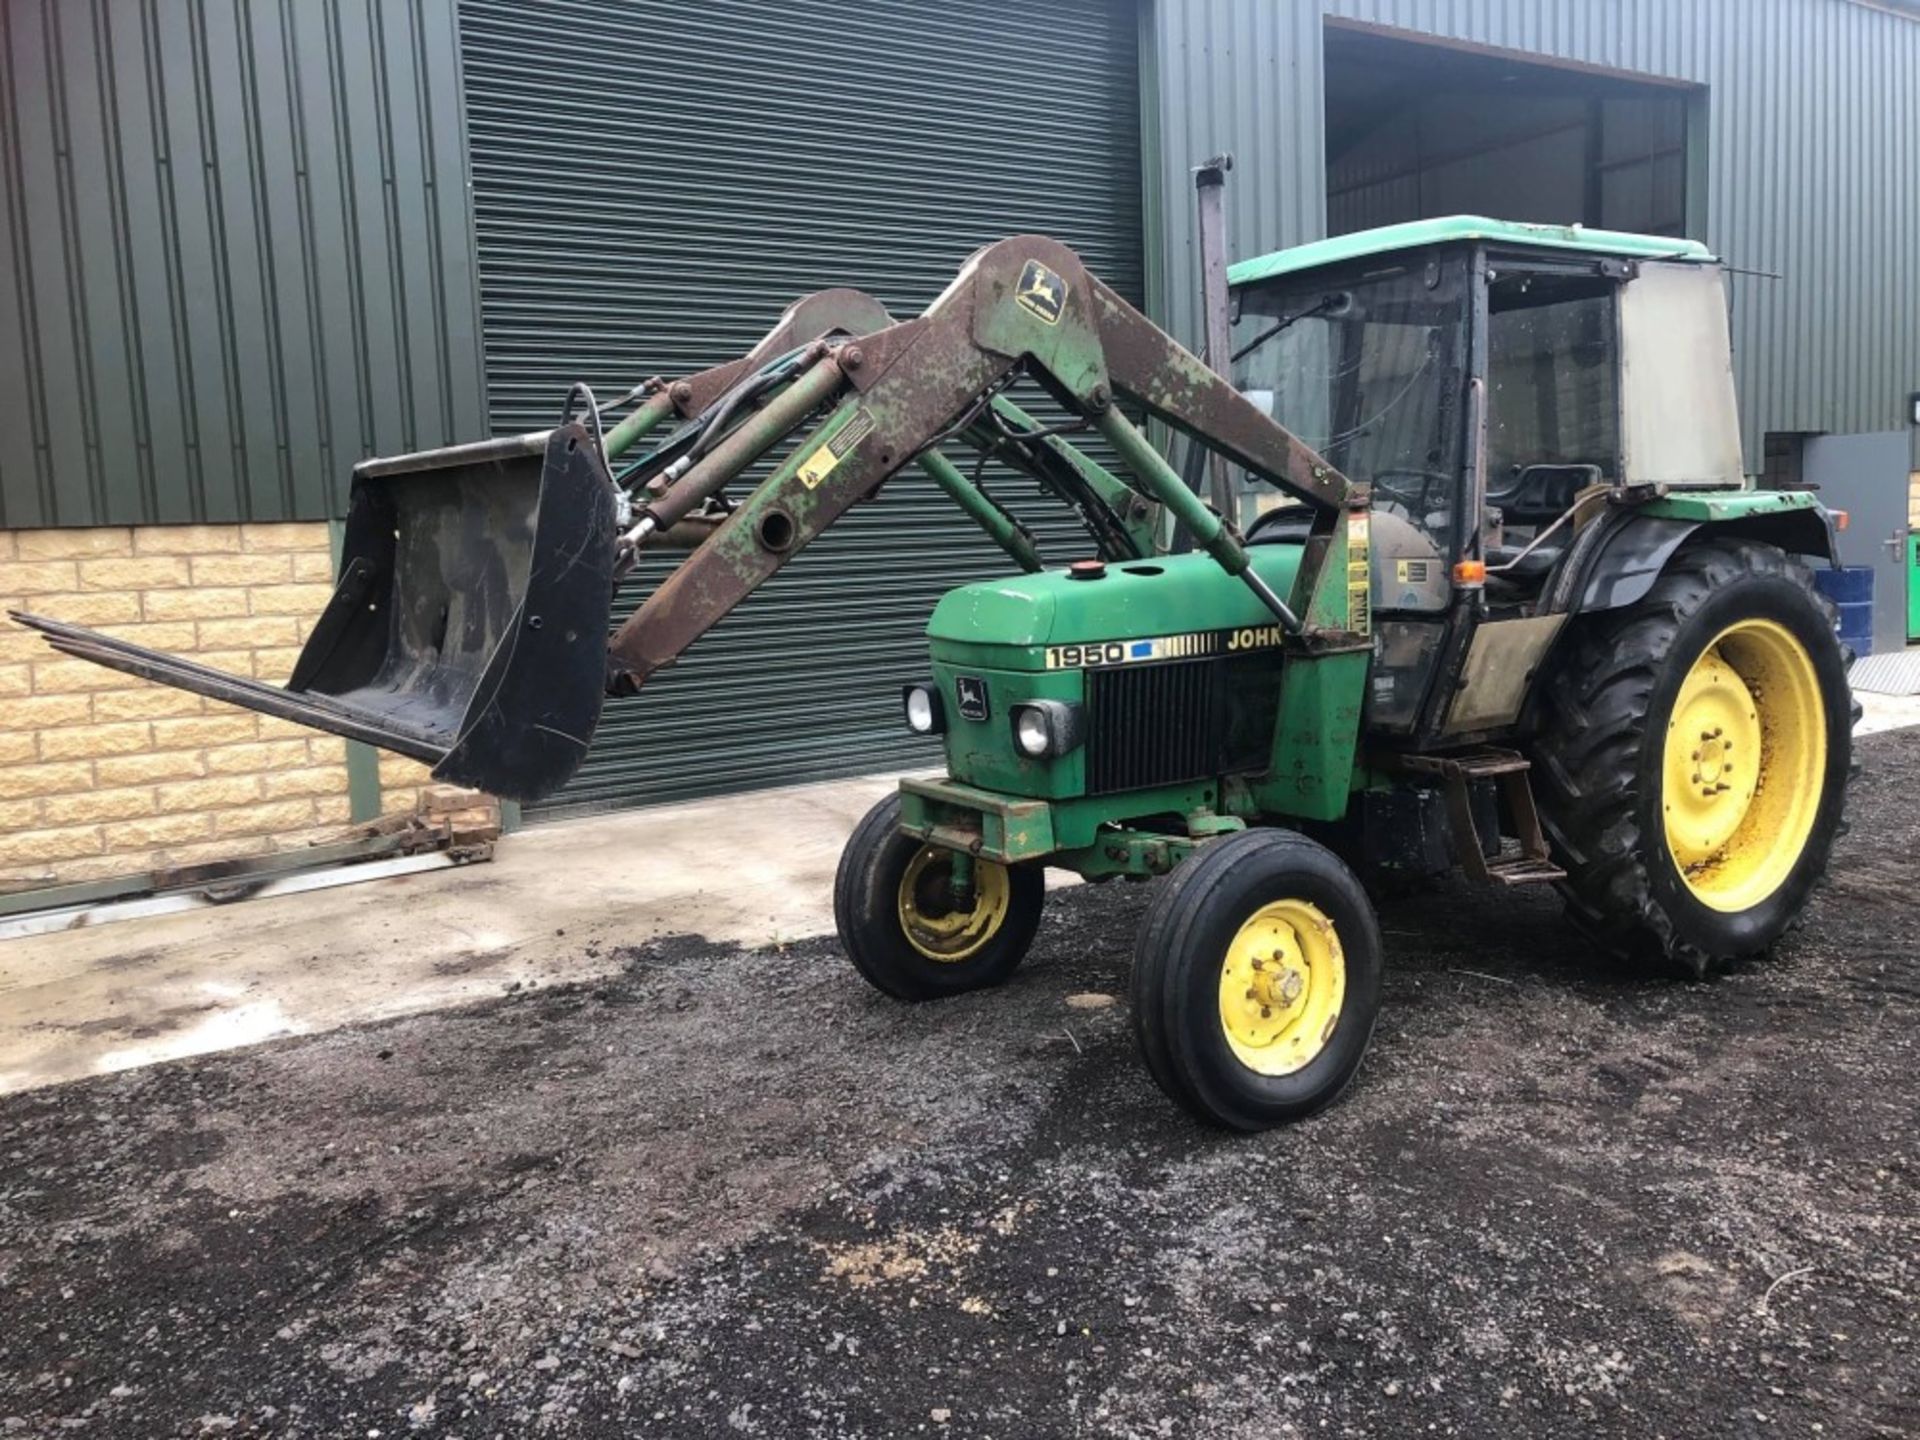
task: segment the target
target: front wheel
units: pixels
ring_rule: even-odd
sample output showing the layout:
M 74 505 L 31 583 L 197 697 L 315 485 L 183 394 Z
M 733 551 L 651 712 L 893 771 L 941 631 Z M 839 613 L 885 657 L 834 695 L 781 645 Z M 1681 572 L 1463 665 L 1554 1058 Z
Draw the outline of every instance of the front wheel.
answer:
M 1024 959 L 1037 930 L 1044 902 L 1044 877 L 1040 867 L 973 860 L 971 890 L 956 893 L 953 851 L 916 840 L 900 831 L 900 799 L 895 793 L 875 805 L 856 828 L 840 858 L 834 890 L 835 919 L 840 940 L 855 968 L 874 988 L 903 1001 L 930 1000 L 1002 983 Z
M 1348 868 L 1329 849 L 1292 831 L 1262 829 L 1212 842 L 1177 869 L 1153 903 L 1137 944 L 1131 987 L 1133 1022 L 1139 1048 L 1161 1090 L 1199 1119 L 1234 1130 L 1255 1131 L 1304 1118 L 1332 1103 L 1354 1079 L 1368 1047 L 1379 1008 L 1383 963 L 1379 930 L 1365 892 Z

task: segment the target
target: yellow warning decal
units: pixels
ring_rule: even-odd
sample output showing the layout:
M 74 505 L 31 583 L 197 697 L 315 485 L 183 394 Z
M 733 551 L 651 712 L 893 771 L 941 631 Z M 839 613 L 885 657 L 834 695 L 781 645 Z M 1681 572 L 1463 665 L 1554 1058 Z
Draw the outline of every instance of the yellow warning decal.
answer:
M 1349 630 L 1361 635 L 1370 634 L 1370 609 L 1371 587 L 1370 562 L 1370 518 L 1365 511 L 1350 513 L 1348 520 L 1348 576 Z
M 870 412 L 864 408 L 802 461 L 796 473 L 801 482 L 810 490 L 818 487 L 831 473 L 876 427 Z

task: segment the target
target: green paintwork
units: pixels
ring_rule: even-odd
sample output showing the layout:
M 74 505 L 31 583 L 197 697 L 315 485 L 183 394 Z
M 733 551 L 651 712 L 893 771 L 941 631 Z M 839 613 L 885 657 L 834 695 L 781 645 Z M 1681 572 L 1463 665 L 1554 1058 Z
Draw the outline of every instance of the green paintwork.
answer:
M 1026 572 L 1039 571 L 1041 563 L 1030 536 L 1004 511 L 998 507 L 949 460 L 936 450 L 929 450 L 918 458 L 918 466 Z
M 1813 493 L 1804 491 L 1740 490 L 1719 490 L 1677 491 L 1637 505 L 1637 513 L 1656 517 L 1705 523 L 1720 522 L 1798 511 L 1817 510 L 1820 504 Z
M 1088 879 L 1125 875 L 1162 875 L 1188 859 L 1206 838 L 1123 828 L 1103 831 L 1095 844 L 1081 849 L 1062 852 L 1052 863 L 1067 867 Z
M 1002 669 L 944 655 L 936 644 L 931 676 L 942 696 L 948 724 L 945 746 L 949 773 L 954 779 L 1015 797 L 1062 798 L 1079 795 L 1084 789 L 1084 746 L 1055 759 L 1036 759 L 1023 755 L 1014 744 L 1010 716 L 1011 706 L 1043 699 L 1078 703 L 1084 700 L 1083 672 L 1078 670 Z M 990 708 L 986 720 L 969 720 L 956 713 L 956 676 L 962 673 L 985 682 Z
M 619 458 L 634 442 L 652 432 L 665 419 L 674 413 L 673 401 L 664 389 L 648 397 L 633 411 L 605 433 L 602 446 L 605 457 L 610 461 Z
M 1092 798 L 1041 800 L 1012 795 L 950 779 L 902 779 L 902 830 L 937 843 L 971 849 L 971 840 L 979 839 L 978 855 L 1004 863 L 1043 860 L 1074 869 L 1069 853 L 1088 850 L 1107 838 L 1101 827 L 1131 818 L 1165 814 L 1201 816 L 1200 834 L 1213 834 L 1218 785 L 1201 781 Z M 1143 869 L 1129 873 L 1154 873 Z
M 1096 391 L 1110 387 L 1105 351 L 1097 323 L 1091 313 L 1085 287 L 1076 285 L 1069 294 L 1058 319 L 1049 323 L 1004 292 L 976 305 L 972 328 L 973 339 L 984 349 L 1003 356 L 1027 356 L 1082 405 L 1088 405 Z
M 1336 819 L 1347 807 L 1369 652 L 1364 648 L 1326 655 L 1283 654 L 1272 618 L 1256 598 L 1204 553 L 1192 553 L 1108 568 L 1102 579 L 1077 580 L 1058 570 L 959 587 L 940 600 L 929 623 L 933 679 L 946 706 L 948 779 L 940 792 L 957 835 L 1004 828 L 1001 822 L 956 819 L 965 808 L 1048 801 L 1045 824 L 1027 815 L 1023 822 L 1029 843 L 1014 844 L 1009 858 L 1034 858 L 1042 831 L 1056 863 L 1086 873 L 1156 873 L 1148 862 L 1164 849 L 1123 849 L 1128 857 L 1068 853 L 1092 845 L 1092 828 L 1154 814 L 1208 812 L 1223 808 L 1244 814 L 1200 820 L 1196 835 L 1266 814 Z M 1174 787 L 1187 801 L 1175 808 L 1168 793 L 1150 790 L 1085 798 L 1084 749 L 1047 761 L 1020 756 L 1012 740 L 1011 707 L 1037 699 L 1085 700 L 1085 671 L 1072 665 L 1047 669 L 1049 647 L 1115 643 L 1214 631 L 1240 633 L 1263 647 L 1284 670 L 1271 776 L 1233 785 L 1228 806 L 1221 807 L 1211 785 Z M 1279 594 L 1291 593 L 1298 575 L 1302 546 L 1265 544 L 1246 548 L 1249 563 Z M 986 720 L 968 720 L 957 714 L 956 677 L 962 673 L 986 682 L 990 709 Z M 913 782 L 908 793 L 932 794 L 922 782 Z
M 1074 580 L 1063 569 L 958 587 L 941 597 L 926 628 L 935 660 L 988 661 L 1006 670 L 1044 670 L 1047 645 L 1133 639 L 1199 631 L 1271 625 L 1272 617 L 1252 593 L 1229 577 L 1209 555 L 1192 553 L 1108 566 L 1101 580 Z M 1282 596 L 1292 593 L 1303 549 L 1299 545 L 1263 544 L 1246 547 L 1253 569 Z
M 1248 787 L 1258 811 L 1309 819 L 1336 820 L 1346 813 L 1355 775 L 1355 761 L 1370 653 L 1364 649 L 1314 657 L 1290 656 L 1282 676 L 1279 718 L 1276 726 L 1272 767 L 1265 777 L 1253 777 Z
M 1129 422 L 1117 407 L 1110 407 L 1098 416 L 1096 423 L 1102 437 L 1111 443 L 1151 495 L 1171 512 L 1180 526 L 1186 528 L 1219 565 L 1235 576 L 1248 567 L 1245 552 L 1231 531 L 1184 481 L 1140 430 Z
M 901 830 L 920 838 L 1005 864 L 1046 857 L 1058 850 L 1053 825 L 1054 806 L 1043 800 L 1011 796 L 948 779 L 932 780 L 903 779 L 900 783 L 902 807 Z
M 819 505 L 820 489 L 793 482 L 806 461 L 861 412 L 863 398 L 856 393 L 847 397 L 796 445 L 768 479 L 749 493 L 726 523 L 702 547 L 725 558 L 722 563 L 747 574 L 762 566 L 765 554 L 756 538 L 761 521 L 774 509 L 789 512 L 797 532 L 807 534 Z M 749 453 L 755 459 L 797 427 L 790 413 L 774 413 L 776 406 L 794 396 L 791 406 L 804 414 L 839 389 L 838 371 L 820 365 L 805 373 L 769 407 L 742 424 L 737 434 L 752 431 Z M 751 457 L 739 466 L 742 471 L 752 462 Z
M 1909 560 L 1907 579 L 1907 637 L 1910 643 L 1920 643 L 1920 533 L 1910 533 L 1908 538 Z
M 1080 477 L 1120 518 L 1140 554 L 1149 556 L 1154 550 L 1159 512 L 1143 502 L 1136 491 L 1081 450 L 1064 439 L 1055 437 L 1041 442 L 1075 469 Z M 1001 394 L 992 401 L 992 410 L 1020 431 L 1039 428 L 1041 421 Z
M 1571 226 L 1519 223 L 1466 214 L 1413 221 L 1344 234 L 1237 262 L 1229 267 L 1229 284 L 1237 286 L 1363 258 L 1448 243 L 1488 242 L 1630 257 L 1712 262 L 1715 256 L 1697 241 Z

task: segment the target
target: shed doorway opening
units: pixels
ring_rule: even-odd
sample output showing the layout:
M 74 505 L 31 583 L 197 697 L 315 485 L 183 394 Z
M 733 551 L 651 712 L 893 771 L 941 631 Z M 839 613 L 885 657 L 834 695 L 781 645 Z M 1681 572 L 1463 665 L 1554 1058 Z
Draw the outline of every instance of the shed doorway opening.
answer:
M 1482 214 L 1506 220 L 1583 225 L 1678 237 L 1688 234 L 1690 126 L 1698 123 L 1700 87 L 1518 56 L 1510 52 L 1442 44 L 1331 20 L 1325 30 L 1326 162 L 1329 235 L 1451 214 Z

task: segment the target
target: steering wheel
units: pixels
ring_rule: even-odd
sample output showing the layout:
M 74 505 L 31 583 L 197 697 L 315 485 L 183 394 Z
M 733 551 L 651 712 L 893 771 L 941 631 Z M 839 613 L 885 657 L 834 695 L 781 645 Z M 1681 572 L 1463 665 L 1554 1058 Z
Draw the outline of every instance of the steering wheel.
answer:
M 1448 473 L 1410 467 L 1393 467 L 1375 472 L 1372 483 L 1376 496 L 1398 505 L 1418 522 L 1431 512 L 1430 496 L 1437 490 L 1443 501 L 1455 478 Z
M 1248 526 L 1244 535 L 1244 543 L 1292 543 L 1305 540 L 1311 528 L 1314 513 L 1309 506 L 1296 504 L 1282 506 L 1260 512 Z

